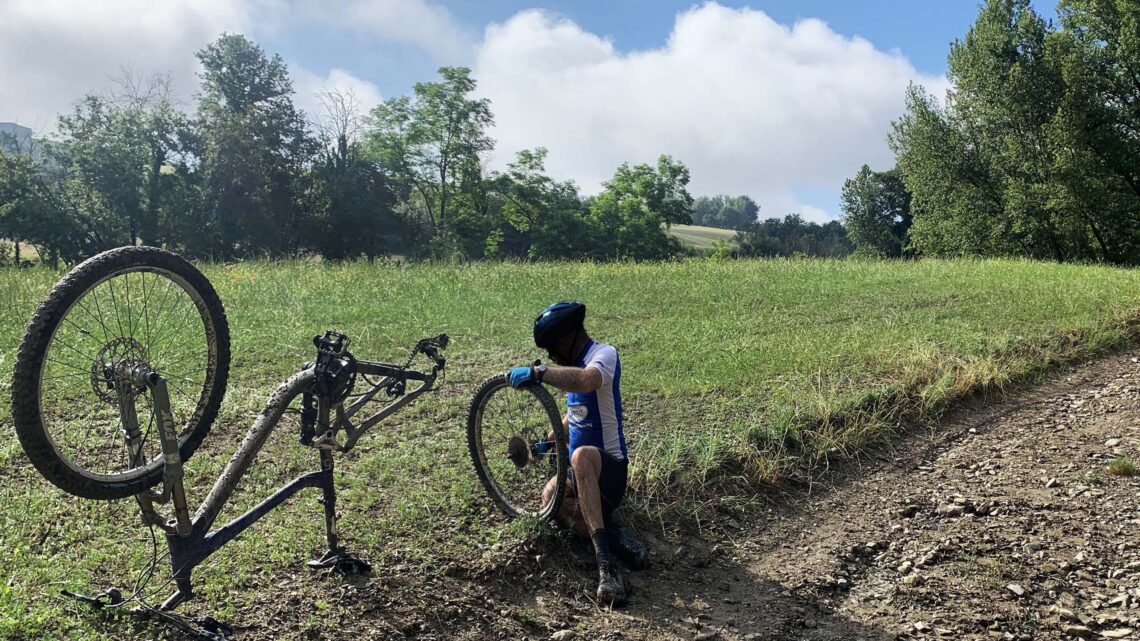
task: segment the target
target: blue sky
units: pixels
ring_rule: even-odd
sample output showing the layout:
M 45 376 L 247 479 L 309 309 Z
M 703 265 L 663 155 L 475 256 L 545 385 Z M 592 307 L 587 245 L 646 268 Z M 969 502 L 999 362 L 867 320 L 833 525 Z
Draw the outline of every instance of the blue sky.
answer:
M 165 73 L 189 109 L 194 103 L 196 51 L 223 31 L 244 33 L 289 63 L 300 105 L 312 114 L 321 110 L 315 94 L 328 89 L 352 90 L 366 109 L 386 97 L 408 93 L 415 82 L 431 79 L 440 64 L 472 66 L 482 94 L 493 102 L 497 151 L 487 159 L 492 168 L 503 167 L 522 148 L 549 147 L 548 171 L 557 178 L 574 180 L 589 194 L 622 162 L 653 162 L 659 153 L 669 153 L 690 166 L 694 194 L 745 193 L 759 200 L 765 217 L 797 212 L 817 221 L 836 217 L 841 183 L 864 163 L 883 170 L 894 162 L 885 140 L 891 122 L 902 113 L 906 86 L 916 82 L 938 96 L 946 90 L 945 62 L 950 42 L 964 35 L 978 13 L 975 0 L 724 0 L 709 4 L 670 0 L 585 0 L 573 2 L 389 0 L 104 0 L 95 4 L 63 0 L 0 0 L 7 20 L 0 22 L 0 121 L 18 121 L 42 132 L 50 132 L 56 116 L 84 93 L 103 90 L 124 65 L 136 73 Z
M 786 25 L 807 18 L 820 18 L 841 34 L 866 38 L 883 51 L 899 50 L 919 71 L 933 75 L 945 74 L 949 43 L 965 34 L 978 13 L 976 0 L 759 0 L 748 2 L 721 0 L 723 6 L 759 9 Z M 538 8 L 568 17 L 588 31 L 611 39 L 619 50 L 627 52 L 659 47 L 670 36 L 677 13 L 702 3 L 682 0 L 587 0 L 567 2 L 528 2 L 524 0 L 488 0 L 463 2 L 442 2 L 462 27 L 477 38 L 487 24 L 503 22 L 521 11 Z M 287 32 L 264 39 L 266 47 L 290 59 L 307 61 L 312 69 L 344 68 L 375 83 L 386 96 L 406 93 L 415 82 L 430 77 L 438 64 L 451 61 L 437 59 L 414 45 L 380 41 L 361 34 L 346 39 L 338 29 L 317 27 L 303 33 Z

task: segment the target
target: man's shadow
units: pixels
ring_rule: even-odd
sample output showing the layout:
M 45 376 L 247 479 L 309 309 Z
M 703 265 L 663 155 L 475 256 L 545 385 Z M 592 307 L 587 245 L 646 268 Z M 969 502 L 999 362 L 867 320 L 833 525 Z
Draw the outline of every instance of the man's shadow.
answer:
M 624 607 L 610 609 L 594 602 L 592 596 L 596 587 L 596 573 L 591 545 L 566 535 L 547 542 L 540 556 L 546 564 L 539 581 L 528 580 L 527 573 L 518 573 L 499 588 L 511 593 L 511 599 L 547 620 L 560 622 L 582 639 L 609 638 L 741 639 L 751 641 L 786 639 L 835 640 L 843 639 L 894 640 L 897 635 L 881 628 L 872 627 L 832 611 L 819 598 L 760 575 L 747 566 L 747 560 L 734 558 L 719 545 L 691 535 L 670 537 L 650 533 L 641 535 L 650 552 L 650 565 L 643 570 L 623 572 L 631 597 Z

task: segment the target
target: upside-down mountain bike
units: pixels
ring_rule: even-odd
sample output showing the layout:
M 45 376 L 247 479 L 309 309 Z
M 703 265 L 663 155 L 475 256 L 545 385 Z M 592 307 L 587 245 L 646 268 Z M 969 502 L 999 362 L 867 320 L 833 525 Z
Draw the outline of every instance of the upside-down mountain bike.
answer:
M 202 444 L 223 403 L 230 363 L 230 336 L 224 308 L 211 283 L 195 266 L 173 253 L 151 247 L 124 247 L 99 254 L 73 268 L 50 292 L 31 317 L 17 355 L 11 390 L 13 418 L 19 440 L 31 462 L 47 480 L 72 495 L 97 500 L 136 498 L 143 524 L 163 530 L 169 550 L 173 592 L 157 609 L 140 603 L 141 608 L 204 638 L 221 639 L 224 631 L 215 625 L 197 629 L 168 613 L 193 595 L 193 568 L 304 487 L 321 489 L 327 549 L 308 565 L 361 573 L 370 566 L 343 549 L 337 535 L 333 453 L 350 451 L 368 430 L 435 387 L 447 364 L 442 352 L 450 343 L 445 333 L 417 341 L 404 365 L 356 359 L 347 336 L 330 331 L 313 338 L 316 358 L 278 386 L 198 509 L 191 515 L 183 483 L 184 464 Z M 557 511 L 568 468 L 565 437 L 554 401 L 541 386 L 513 391 L 502 375 L 486 380 L 474 396 L 467 420 L 468 447 L 480 479 L 497 505 L 509 516 L 550 517 Z M 300 446 L 317 450 L 320 469 L 299 476 L 229 523 L 214 529 L 214 522 L 271 434 L 284 425 L 296 434 Z M 124 605 L 132 600 L 111 589 L 98 597 L 73 596 L 99 607 Z M 542 488 L 553 477 L 556 491 L 543 495 Z M 160 515 L 160 506 L 169 504 L 171 515 Z M 421 355 L 428 365 L 412 367 Z

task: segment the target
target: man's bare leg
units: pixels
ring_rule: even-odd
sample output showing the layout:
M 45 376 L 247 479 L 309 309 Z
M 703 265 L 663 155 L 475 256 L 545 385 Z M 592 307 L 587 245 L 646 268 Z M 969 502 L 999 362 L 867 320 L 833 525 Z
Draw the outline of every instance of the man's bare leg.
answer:
M 596 531 L 604 528 L 599 481 L 601 470 L 601 456 L 597 448 L 590 446 L 583 446 L 576 449 L 572 458 L 571 465 L 574 471 L 581 514 L 591 534 Z
M 609 556 L 608 541 L 604 523 L 599 482 L 601 471 L 601 455 L 598 449 L 592 446 L 582 446 L 575 449 L 571 462 L 575 477 L 579 509 L 594 546 L 598 565 L 600 580 L 598 591 L 599 600 L 608 603 L 622 602 L 625 598 L 624 589 L 611 570 Z
M 565 487 L 564 498 L 555 517 L 556 522 L 562 527 L 569 529 L 582 538 L 589 539 L 590 535 L 585 521 L 582 517 L 574 484 L 568 483 Z M 543 489 L 542 500 L 544 505 L 550 501 L 556 485 L 556 477 L 552 477 Z

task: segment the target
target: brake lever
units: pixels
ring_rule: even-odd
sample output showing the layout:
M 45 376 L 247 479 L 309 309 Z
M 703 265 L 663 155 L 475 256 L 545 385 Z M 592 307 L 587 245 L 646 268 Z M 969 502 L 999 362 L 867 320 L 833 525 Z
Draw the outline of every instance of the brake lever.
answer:
M 417 343 L 417 350 L 423 353 L 433 360 L 437 367 L 441 369 L 445 367 L 446 359 L 439 352 L 440 349 L 446 349 L 451 339 L 445 334 L 441 334 L 435 337 L 422 339 Z
M 431 358 L 437 367 L 441 369 L 445 366 L 446 360 L 438 351 L 434 345 L 426 345 L 423 350 L 425 354 Z

